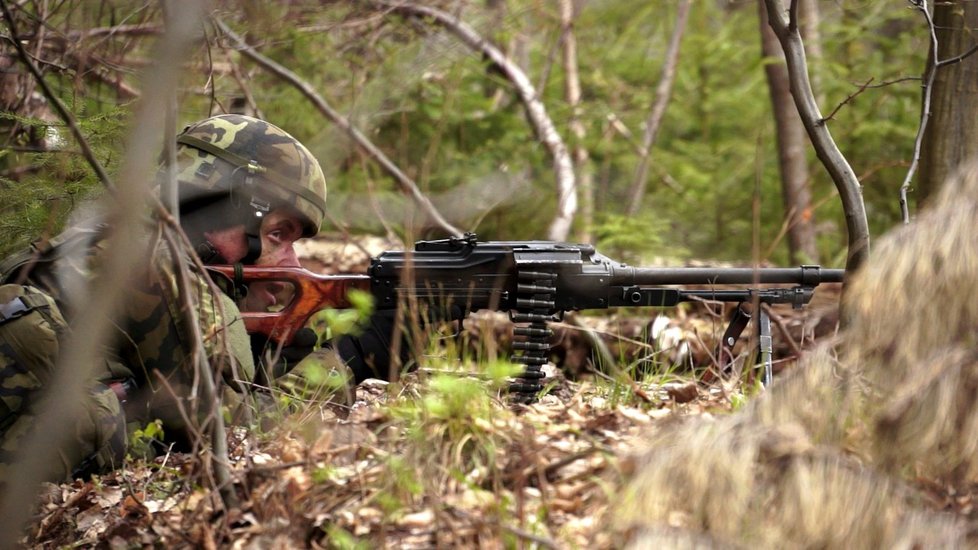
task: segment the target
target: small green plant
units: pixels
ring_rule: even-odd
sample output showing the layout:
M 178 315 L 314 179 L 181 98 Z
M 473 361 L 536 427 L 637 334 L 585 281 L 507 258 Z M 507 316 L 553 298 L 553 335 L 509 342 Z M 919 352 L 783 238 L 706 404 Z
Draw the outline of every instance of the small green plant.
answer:
M 129 436 L 129 444 L 128 453 L 131 458 L 151 458 L 154 454 L 154 442 L 161 442 L 165 436 L 161 420 L 157 419 L 149 423 L 143 428 L 134 430 Z
M 341 527 L 334 525 L 327 525 L 325 530 L 331 547 L 340 550 L 367 550 L 373 546 L 369 543 L 359 540 L 351 533 Z
M 378 503 L 389 510 L 406 505 L 421 494 L 439 494 L 447 484 L 478 485 L 487 482 L 496 472 L 500 450 L 506 448 L 509 436 L 504 426 L 511 413 L 499 404 L 494 395 L 498 387 L 519 371 L 520 367 L 503 361 L 484 363 L 476 375 L 461 373 L 441 373 L 420 379 L 415 391 L 404 393 L 388 406 L 392 427 L 396 427 L 403 436 L 405 446 L 387 468 L 387 489 L 383 495 L 378 495 Z M 457 363 L 446 362 L 445 368 L 457 367 Z
M 385 489 L 377 493 L 374 497 L 376 503 L 386 514 L 395 514 L 411 503 L 424 492 L 423 476 L 420 475 L 417 469 L 408 458 L 390 454 L 387 458 L 387 467 L 385 471 Z
M 316 331 L 320 342 L 328 341 L 343 334 L 358 334 L 364 324 L 370 317 L 374 310 L 373 296 L 369 292 L 353 289 L 348 293 L 347 297 L 352 307 L 348 309 L 325 308 L 313 316 L 309 325 Z

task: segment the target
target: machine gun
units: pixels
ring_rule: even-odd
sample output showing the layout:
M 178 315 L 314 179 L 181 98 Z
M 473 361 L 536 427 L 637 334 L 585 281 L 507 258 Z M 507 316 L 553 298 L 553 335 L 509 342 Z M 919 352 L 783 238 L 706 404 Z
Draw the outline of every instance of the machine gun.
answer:
M 809 302 L 820 282 L 842 282 L 845 270 L 809 265 L 793 268 L 672 268 L 632 267 L 607 258 L 590 245 L 543 241 L 478 241 L 475 234 L 417 243 L 412 251 L 385 251 L 373 259 L 366 275 L 317 275 L 301 268 L 207 266 L 233 280 L 236 286 L 274 282 L 291 285 L 295 296 L 277 312 L 242 312 L 248 332 L 260 332 L 284 344 L 321 308 L 348 308 L 347 292 L 354 288 L 371 292 L 377 309 L 393 309 L 405 300 L 418 300 L 443 317 L 459 319 L 470 312 L 489 310 L 508 312 L 515 325 L 512 361 L 525 368 L 510 390 L 531 397 L 544 388 L 542 367 L 548 360 L 552 333 L 547 324 L 567 311 L 621 307 L 670 307 L 686 301 L 708 300 L 739 303 L 721 343 L 721 357 L 727 356 L 752 317 L 742 305 L 753 303 L 771 304 L 786 303 L 798 309 Z M 773 349 L 769 316 L 763 307 L 756 311 L 760 358 L 765 383 L 771 380 Z M 710 285 L 707 290 L 687 290 L 664 285 Z M 789 287 L 759 288 L 762 284 L 794 285 Z M 737 289 L 715 289 L 720 285 L 739 285 Z

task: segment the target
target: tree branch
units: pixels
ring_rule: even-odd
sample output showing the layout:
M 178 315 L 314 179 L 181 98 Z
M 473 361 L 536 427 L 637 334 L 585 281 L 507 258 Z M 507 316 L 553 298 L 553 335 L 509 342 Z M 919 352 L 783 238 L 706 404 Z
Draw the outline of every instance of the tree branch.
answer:
M 848 256 L 845 269 L 850 273 L 857 269 L 869 257 L 870 237 L 865 208 L 861 193 L 861 186 L 848 162 L 833 140 L 826 123 L 819 111 L 809 79 L 806 58 L 802 40 L 796 25 L 793 29 L 785 19 L 785 9 L 782 0 L 765 0 L 769 22 L 785 53 L 791 93 L 800 116 L 814 148 L 817 156 L 831 177 L 840 195 L 845 213 L 848 238 Z
M 911 0 L 911 4 L 923 14 L 927 23 L 930 35 L 933 54 L 933 64 L 928 68 L 923 87 L 923 102 L 920 122 L 915 140 L 910 166 L 899 191 L 899 201 L 904 224 L 910 224 L 910 217 L 908 195 L 911 182 L 916 172 L 919 163 L 924 136 L 931 114 L 931 102 L 933 86 L 936 76 L 937 70 L 941 65 L 939 59 L 938 40 L 934 23 L 928 8 L 926 0 Z
M 573 162 L 563 140 L 554 125 L 538 95 L 536 90 L 522 69 L 502 52 L 468 25 L 456 17 L 438 9 L 404 3 L 394 3 L 381 0 L 374 0 L 375 4 L 398 14 L 427 19 L 450 31 L 467 46 L 492 61 L 515 88 L 526 110 L 530 122 L 538 137 L 547 148 L 553 158 L 558 200 L 557 212 L 548 231 L 551 240 L 566 240 L 577 209 L 576 186 Z
M 938 67 L 942 67 L 958 63 L 962 61 L 968 57 L 978 52 L 978 44 L 974 44 L 970 49 L 963 53 L 957 56 L 944 60 L 939 61 L 936 65 Z
M 874 77 L 870 77 L 866 82 L 860 86 L 858 90 L 850 94 L 841 102 L 827 115 L 822 119 L 822 123 L 826 122 L 833 119 L 835 115 L 840 109 L 866 90 L 874 79 Z
M 211 19 L 223 34 L 231 40 L 235 49 L 265 69 L 294 86 L 327 118 L 346 132 L 357 145 L 380 165 L 398 184 L 403 192 L 409 195 L 420 208 L 427 215 L 441 228 L 452 235 L 461 236 L 462 232 L 449 223 L 437 210 L 427 197 L 422 193 L 414 181 L 405 174 L 375 145 L 346 118 L 333 108 L 310 84 L 288 69 L 259 53 L 234 32 L 219 18 L 215 17 Z
M 920 162 L 920 153 L 924 141 L 924 137 L 930 117 L 931 95 L 934 88 L 934 81 L 937 77 L 937 69 L 958 63 L 978 51 L 978 45 L 974 45 L 964 53 L 944 60 L 938 59 L 937 29 L 934 24 L 934 20 L 927 5 L 927 0 L 910 0 L 910 4 L 924 15 L 930 35 L 933 63 L 928 67 L 924 82 L 924 89 L 923 106 L 920 113 L 920 125 L 917 129 L 917 134 L 913 146 L 913 156 L 910 161 L 910 167 L 900 187 L 900 212 L 903 216 L 903 224 L 910 224 L 910 202 L 907 196 L 910 190 L 910 183 L 917 171 L 917 166 Z

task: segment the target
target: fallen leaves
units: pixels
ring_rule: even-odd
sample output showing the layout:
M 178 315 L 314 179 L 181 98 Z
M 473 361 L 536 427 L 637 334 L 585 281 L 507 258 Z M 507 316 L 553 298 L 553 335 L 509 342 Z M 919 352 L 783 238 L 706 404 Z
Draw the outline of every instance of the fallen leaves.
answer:
M 209 547 L 304 546 L 327 546 L 345 536 L 379 545 L 418 548 L 440 545 L 507 545 L 518 539 L 543 547 L 609 545 L 601 529 L 620 459 L 633 450 L 647 426 L 674 414 L 700 414 L 711 405 L 669 399 L 669 388 L 647 387 L 643 390 L 661 400 L 659 408 L 649 408 L 641 398 L 627 405 L 600 395 L 590 385 L 568 385 L 569 399 L 546 398 L 515 413 L 501 400 L 491 414 L 468 419 L 469 434 L 460 441 L 436 440 L 415 442 L 389 412 L 390 385 L 373 381 L 358 391 L 358 400 L 344 420 L 333 415 L 303 414 L 304 425 L 291 427 L 287 423 L 259 438 L 232 427 L 232 468 L 242 509 L 223 511 L 215 494 L 201 489 L 201 469 L 189 466 L 194 457 L 174 452 L 156 462 L 130 462 L 126 468 L 89 482 L 50 487 L 28 540 L 30 546 L 53 546 L 77 543 L 115 545 L 144 543 Z M 398 460 L 398 471 L 415 479 L 398 481 L 392 472 L 392 460 Z M 488 443 L 495 446 L 482 454 L 471 454 L 473 446 Z M 468 460 L 477 460 L 466 470 L 454 470 Z

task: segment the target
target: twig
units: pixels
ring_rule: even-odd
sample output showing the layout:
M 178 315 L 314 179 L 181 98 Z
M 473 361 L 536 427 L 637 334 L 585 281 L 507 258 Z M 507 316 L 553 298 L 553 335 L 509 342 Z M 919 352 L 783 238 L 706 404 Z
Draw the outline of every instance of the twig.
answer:
M 518 479 L 530 479 L 533 473 L 538 471 L 549 479 L 560 469 L 579 460 L 586 458 L 598 452 L 605 452 L 608 450 L 597 446 L 594 446 L 589 448 L 563 457 L 548 464 L 542 468 L 536 465 L 527 466 L 520 471 L 510 473 L 503 477 L 504 481 L 512 482 Z
M 958 63 L 977 52 L 978 52 L 978 44 L 972 46 L 969 50 L 957 56 L 944 60 L 942 60 L 936 63 L 936 67 L 943 67 L 954 64 Z
M 641 144 L 636 140 L 635 136 L 631 131 L 614 112 L 610 112 L 605 116 L 611 128 L 620 135 L 625 138 L 639 156 L 642 156 L 643 152 Z
M 182 301 L 180 311 L 185 329 L 185 335 L 190 341 L 194 369 L 201 382 L 204 401 L 207 407 L 207 417 L 212 423 L 210 436 L 213 453 L 212 464 L 217 486 L 226 508 L 234 507 L 237 501 L 231 480 L 224 421 L 221 409 L 221 398 L 215 387 L 214 377 L 222 373 L 213 371 L 204 350 L 203 340 L 200 331 L 200 320 L 196 314 L 197 309 L 192 302 L 190 284 L 187 274 L 189 270 L 184 259 L 184 255 L 170 232 L 165 231 L 164 236 L 169 245 L 174 266 L 178 292 Z
M 895 84 L 908 81 L 919 81 L 923 79 L 918 76 L 904 76 L 892 80 L 884 81 L 878 84 L 872 85 L 867 86 L 868 89 L 874 89 L 886 87 Z
M 40 540 L 45 533 L 47 526 L 61 522 L 63 516 L 66 511 L 74 507 L 91 493 L 94 487 L 92 483 L 86 483 L 76 492 L 72 495 L 49 516 L 39 523 L 37 530 L 34 535 L 34 540 Z
M 518 537 L 537 544 L 543 547 L 556 550 L 561 548 L 556 542 L 549 538 L 534 534 L 519 528 L 501 523 L 497 523 L 499 527 Z M 445 510 L 458 516 L 473 522 L 481 526 L 486 527 L 492 525 L 484 519 L 473 515 L 461 509 L 451 505 L 445 504 Z
M 903 221 L 905 225 L 910 223 L 910 217 L 908 197 L 909 187 L 918 166 L 925 132 L 929 121 L 933 85 L 936 78 L 936 73 L 940 63 L 938 59 L 938 41 L 934 23 L 928 9 L 926 0 L 911 0 L 911 4 L 922 12 L 927 23 L 930 36 L 934 62 L 928 69 L 924 86 L 923 103 L 921 111 L 921 118 L 914 144 L 911 162 L 910 166 L 899 191 L 899 200 Z
M 250 87 L 241 72 L 239 65 L 231 57 L 230 52 L 225 52 L 225 56 L 231 69 L 231 73 L 245 97 L 246 102 L 254 112 L 256 117 L 260 119 L 264 119 L 264 115 L 258 106 L 251 91 Z
M 92 38 L 101 37 L 110 37 L 116 35 L 143 36 L 154 36 L 162 34 L 163 30 L 162 26 L 154 24 L 139 23 L 135 24 L 123 24 L 107 27 L 98 27 L 77 31 L 69 32 L 66 34 L 53 36 L 50 38 L 66 42 L 77 42 Z M 35 33 L 28 33 L 20 37 L 26 39 L 31 39 L 35 38 Z
M 874 79 L 874 77 L 870 77 L 865 83 L 860 86 L 858 90 L 850 94 L 827 115 L 822 118 L 821 123 L 823 123 L 834 118 L 834 116 L 840 109 L 866 90 Z

